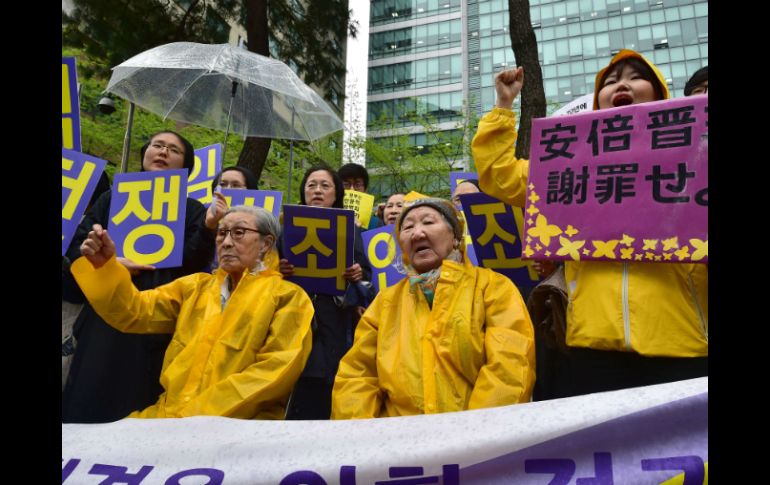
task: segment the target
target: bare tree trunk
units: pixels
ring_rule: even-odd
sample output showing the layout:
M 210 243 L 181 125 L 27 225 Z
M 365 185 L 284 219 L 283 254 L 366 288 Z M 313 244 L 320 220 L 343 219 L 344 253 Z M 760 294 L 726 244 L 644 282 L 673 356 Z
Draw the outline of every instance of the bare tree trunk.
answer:
M 267 0 L 246 0 L 246 25 L 248 50 L 264 56 L 269 57 L 267 4 Z M 271 138 L 247 137 L 239 157 L 237 165 L 245 167 L 251 170 L 259 181 L 271 146 Z
M 531 24 L 529 9 L 529 0 L 508 0 L 509 8 L 509 33 L 517 66 L 524 66 L 525 80 L 521 96 L 521 114 L 516 151 L 516 157 L 529 159 L 531 132 L 531 122 L 533 118 L 544 117 L 546 113 L 546 107 L 541 68 L 539 64 L 536 37 Z

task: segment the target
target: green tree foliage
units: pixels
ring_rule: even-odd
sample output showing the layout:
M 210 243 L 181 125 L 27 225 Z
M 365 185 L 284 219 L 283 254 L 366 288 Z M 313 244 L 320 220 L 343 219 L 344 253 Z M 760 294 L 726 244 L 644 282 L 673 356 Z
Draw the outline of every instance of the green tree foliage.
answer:
M 413 100 L 417 110 L 401 115 L 398 120 L 383 114 L 379 119 L 369 125 L 369 134 L 376 133 L 377 136 L 351 141 L 351 146 L 364 147 L 370 176 L 374 182 L 370 184 L 370 192 L 380 200 L 386 198 L 393 193 L 415 191 L 428 195 L 446 198 L 450 197 L 449 172 L 466 169 L 474 170 L 470 149 L 470 141 L 476 130 L 479 120 L 468 108 L 466 103 L 457 121 L 453 122 L 452 128 L 447 130 L 445 125 L 440 125 L 434 114 L 429 113 L 425 105 L 418 100 Z M 425 134 L 425 144 L 415 145 L 409 130 L 401 126 L 402 120 L 408 120 L 408 124 L 417 127 L 419 131 Z
M 273 56 L 290 64 L 307 83 L 323 87 L 325 91 L 324 98 L 331 100 L 336 97 L 341 99 L 344 95 L 334 83 L 345 76 L 345 56 L 341 48 L 348 33 L 355 37 L 357 25 L 351 22 L 346 0 L 311 0 L 307 2 L 296 0 L 246 0 L 246 25 L 249 51 L 266 56 Z M 250 168 L 260 178 L 273 140 L 268 138 L 248 137 L 239 156 L 238 165 Z M 275 41 L 271 49 L 268 39 L 271 35 Z
M 109 0 L 74 0 L 74 9 L 69 16 L 63 11 L 63 42 L 65 46 L 82 48 L 90 57 L 104 61 L 89 66 L 102 74 L 108 74 L 110 68 L 148 49 L 171 42 L 188 41 L 207 43 L 224 43 L 228 41 L 229 30 L 226 21 L 242 21 L 244 13 L 241 2 L 237 0 Z

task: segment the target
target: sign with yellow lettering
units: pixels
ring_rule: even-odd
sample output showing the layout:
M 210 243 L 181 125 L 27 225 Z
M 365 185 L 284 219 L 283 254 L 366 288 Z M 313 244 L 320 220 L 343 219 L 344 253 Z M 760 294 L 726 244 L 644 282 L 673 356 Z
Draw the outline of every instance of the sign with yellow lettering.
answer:
M 284 208 L 283 255 L 294 267 L 294 277 L 287 278 L 300 286 L 310 293 L 319 293 L 333 295 L 344 295 L 347 281 L 342 277 L 345 269 L 353 264 L 354 216 L 353 211 L 342 209 L 322 208 L 287 204 Z
M 117 245 L 117 256 L 127 258 L 139 264 L 150 264 L 160 268 L 177 267 L 182 265 L 185 226 L 187 182 L 187 171 L 183 169 L 148 172 L 116 174 L 113 186 L 110 210 L 109 233 Z
M 241 205 L 261 207 L 270 212 L 277 218 L 279 217 L 283 193 L 278 191 L 239 189 L 222 189 L 221 192 L 230 207 Z
M 66 253 L 83 214 L 94 191 L 98 181 L 107 163 L 107 161 L 75 151 L 63 149 L 62 148 L 62 256 Z
M 378 292 L 401 281 L 407 275 L 399 271 L 402 266 L 402 254 L 401 249 L 395 237 L 395 227 L 392 223 L 375 229 L 363 232 L 362 236 L 366 255 L 371 266 L 373 283 Z
M 345 209 L 353 210 L 360 227 L 364 228 L 368 228 L 371 218 L 374 201 L 374 196 L 366 193 L 353 190 L 345 190 L 343 205 Z
M 75 57 L 62 57 L 62 148 L 70 150 L 81 151 L 80 124 L 79 103 L 78 88 Z
M 188 178 L 187 185 L 187 197 L 197 200 L 207 207 L 212 203 L 212 181 L 221 170 L 222 162 L 221 158 L 222 154 L 222 145 L 218 143 L 194 151 L 195 156 L 194 166 Z
M 461 194 L 460 199 L 463 206 L 469 232 L 472 240 L 479 266 L 490 268 L 508 277 L 518 286 L 526 286 L 531 287 L 538 279 L 537 273 L 531 268 L 529 262 L 521 260 L 522 244 L 519 228 L 523 226 L 523 215 L 517 218 L 513 207 L 483 193 Z

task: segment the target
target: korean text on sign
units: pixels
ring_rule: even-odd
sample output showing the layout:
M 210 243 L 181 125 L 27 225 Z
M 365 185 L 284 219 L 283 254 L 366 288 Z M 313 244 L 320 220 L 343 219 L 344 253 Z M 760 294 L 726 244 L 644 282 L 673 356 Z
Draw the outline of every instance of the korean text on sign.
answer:
M 187 193 L 188 197 L 197 200 L 207 207 L 212 203 L 212 181 L 221 170 L 222 166 L 222 145 L 218 143 L 194 151 L 194 166 L 188 177 Z
M 109 231 L 117 246 L 117 254 L 140 264 L 149 264 L 160 268 L 177 267 L 182 265 L 185 226 L 187 182 L 187 171 L 183 169 L 152 172 L 117 174 L 114 179 L 110 208 Z
M 354 212 L 349 210 L 290 205 L 285 205 L 284 209 L 283 246 L 283 255 L 294 267 L 294 277 L 288 278 L 310 293 L 319 293 L 333 295 L 343 295 L 346 288 L 346 281 L 343 277 L 344 270 L 353 264 Z
M 363 232 L 362 236 L 366 255 L 372 269 L 372 276 L 374 285 L 378 292 L 399 282 L 405 277 L 405 273 L 401 273 L 397 268 L 401 266 L 402 258 L 401 249 L 395 237 L 395 227 L 392 223 L 375 229 Z
M 225 198 L 229 207 L 241 205 L 261 207 L 270 212 L 277 218 L 279 217 L 283 193 L 279 191 L 256 190 L 238 189 L 222 189 L 221 193 Z
M 484 193 L 473 193 L 460 196 L 468 228 L 479 265 L 492 269 L 508 277 L 518 286 L 524 285 L 531 286 L 533 281 L 537 281 L 537 275 L 521 257 L 522 245 L 518 228 L 521 221 L 516 220 L 515 208 L 500 201 Z
M 78 86 L 76 68 L 76 59 L 73 57 L 62 57 L 62 147 L 70 150 L 81 151 L 80 122 L 79 103 Z
M 62 256 L 66 253 L 73 237 L 107 162 L 103 160 L 75 151 L 62 149 Z

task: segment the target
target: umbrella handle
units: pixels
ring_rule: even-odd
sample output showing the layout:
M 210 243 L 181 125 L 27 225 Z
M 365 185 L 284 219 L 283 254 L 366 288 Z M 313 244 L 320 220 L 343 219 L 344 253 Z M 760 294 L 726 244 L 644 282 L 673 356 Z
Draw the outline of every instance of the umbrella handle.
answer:
M 228 138 L 231 119 L 231 115 L 232 107 L 238 85 L 237 81 L 232 81 L 232 87 L 231 98 L 229 107 L 228 112 L 228 116 L 225 135 L 223 146 L 222 157 L 222 163 L 224 164 Z

